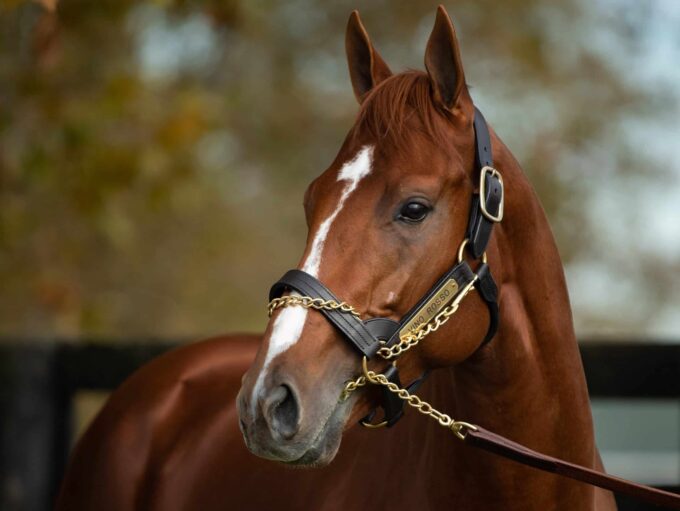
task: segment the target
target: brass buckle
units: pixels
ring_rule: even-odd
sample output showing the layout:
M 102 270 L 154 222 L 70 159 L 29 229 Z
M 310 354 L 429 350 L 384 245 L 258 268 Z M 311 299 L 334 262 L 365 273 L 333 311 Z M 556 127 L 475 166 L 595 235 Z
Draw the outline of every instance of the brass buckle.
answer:
M 489 220 L 493 222 L 498 223 L 502 221 L 504 213 L 504 188 L 503 179 L 500 173 L 492 167 L 488 166 L 484 166 L 481 170 L 480 175 L 480 208 L 484 216 Z M 487 210 L 486 203 L 486 191 L 485 178 L 487 173 L 490 173 L 492 177 L 497 176 L 500 182 L 501 188 L 501 201 L 499 207 L 498 214 L 494 216 Z
M 457 437 L 462 440 L 466 440 L 467 435 L 468 431 L 478 431 L 478 429 L 475 425 L 462 421 L 455 421 L 451 424 L 450 428 Z
M 379 423 L 374 424 L 367 422 L 362 419 L 360 422 L 361 426 L 362 426 L 368 429 L 378 429 L 387 426 L 388 422 L 389 421 L 385 420 Z

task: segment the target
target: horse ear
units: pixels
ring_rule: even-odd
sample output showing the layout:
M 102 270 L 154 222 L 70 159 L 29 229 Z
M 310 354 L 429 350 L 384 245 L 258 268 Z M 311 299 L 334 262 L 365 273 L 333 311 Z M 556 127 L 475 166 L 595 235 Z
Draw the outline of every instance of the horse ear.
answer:
M 436 100 L 449 110 L 454 110 L 461 94 L 466 87 L 463 67 L 457 37 L 451 20 L 444 7 L 440 5 L 437 10 L 435 23 L 427 44 L 425 56 L 425 65 L 432 84 Z
M 373 46 L 356 10 L 351 13 L 347 27 L 345 45 L 351 81 L 356 98 L 361 103 L 366 94 L 375 86 L 392 75 L 392 72 Z

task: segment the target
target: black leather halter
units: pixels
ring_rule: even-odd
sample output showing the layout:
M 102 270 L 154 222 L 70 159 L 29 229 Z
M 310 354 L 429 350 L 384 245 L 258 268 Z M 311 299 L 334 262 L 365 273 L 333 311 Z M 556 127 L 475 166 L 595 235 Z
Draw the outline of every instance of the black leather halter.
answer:
M 398 322 L 388 318 L 374 318 L 363 321 L 354 315 L 339 309 L 320 309 L 321 313 L 342 333 L 344 338 L 363 356 L 371 359 L 381 346 L 389 347 L 399 343 L 402 331 L 413 329 L 427 319 L 429 307 L 448 304 L 471 283 L 476 280 L 475 285 L 489 310 L 489 327 L 481 345 L 490 341 L 497 331 L 499 318 L 498 289 L 486 262 L 485 251 L 492 233 L 493 225 L 501 221 L 503 214 L 503 182 L 499 172 L 494 170 L 489 129 L 481 112 L 475 108 L 474 128 L 475 134 L 475 167 L 479 173 L 480 189 L 478 193 L 473 194 L 465 245 L 474 259 L 483 259 L 475 272 L 464 259 L 455 262 L 451 269 L 442 275 L 414 307 Z M 270 301 L 281 296 L 286 292 L 293 291 L 309 297 L 342 302 L 330 290 L 315 277 L 301 270 L 293 269 L 288 272 L 272 286 L 269 295 Z M 382 387 L 383 391 L 382 407 L 385 415 L 380 425 L 392 426 L 403 416 L 403 401 Z M 391 381 L 401 385 L 396 365 L 391 365 L 384 375 Z M 406 388 L 410 391 L 415 390 L 426 377 L 427 372 Z M 371 421 L 376 412 L 374 411 L 361 421 L 365 425 Z

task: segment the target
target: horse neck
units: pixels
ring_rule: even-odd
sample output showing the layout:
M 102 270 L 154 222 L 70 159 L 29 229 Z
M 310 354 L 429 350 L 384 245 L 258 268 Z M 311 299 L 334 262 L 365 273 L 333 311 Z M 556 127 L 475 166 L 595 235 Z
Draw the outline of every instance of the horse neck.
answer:
M 490 247 L 490 265 L 493 272 L 495 261 L 499 270 L 496 275 L 500 289 L 501 318 L 498 333 L 491 343 L 453 370 L 455 385 L 455 407 L 460 419 L 471 421 L 549 454 L 591 466 L 595 461 L 592 421 L 586 384 L 573 328 L 571 311 L 564 274 L 557 248 L 544 212 L 534 192 L 515 159 L 501 141 L 494 138 L 494 155 L 506 183 L 506 205 L 504 222 L 495 228 L 495 240 Z

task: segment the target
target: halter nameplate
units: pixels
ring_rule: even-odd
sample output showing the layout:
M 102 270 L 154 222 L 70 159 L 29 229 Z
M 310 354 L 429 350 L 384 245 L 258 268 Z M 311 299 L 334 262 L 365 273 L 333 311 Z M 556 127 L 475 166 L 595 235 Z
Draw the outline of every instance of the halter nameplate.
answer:
M 436 290 L 435 294 L 416 311 L 413 316 L 399 331 L 399 337 L 403 337 L 407 334 L 416 331 L 418 328 L 432 320 L 444 307 L 454 299 L 459 289 L 458 283 L 452 278 L 446 281 L 443 285 Z
M 437 281 L 415 306 L 410 309 L 401 319 L 399 331 L 395 333 L 387 343 L 387 346 L 393 346 L 401 342 L 402 338 L 410 332 L 416 331 L 422 324 L 426 324 L 436 317 L 468 284 L 474 280 L 475 276 L 467 262 L 462 261 L 444 274 Z

